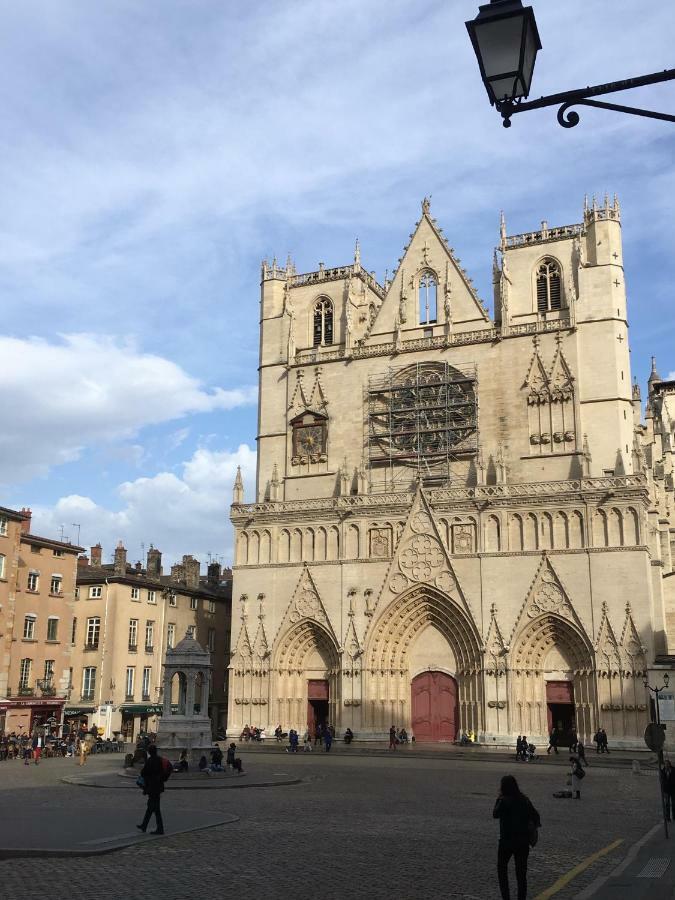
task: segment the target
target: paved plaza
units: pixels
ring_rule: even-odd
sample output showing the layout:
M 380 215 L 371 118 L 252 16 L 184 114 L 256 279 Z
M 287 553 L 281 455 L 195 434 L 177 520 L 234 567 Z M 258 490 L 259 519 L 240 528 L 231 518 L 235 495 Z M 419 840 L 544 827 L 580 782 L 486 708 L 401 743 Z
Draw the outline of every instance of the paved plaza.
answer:
M 205 897 L 284 898 L 315 895 L 325 898 L 344 898 L 345 894 L 374 898 L 461 898 L 481 900 L 498 897 L 495 866 L 498 827 L 491 813 L 501 774 L 514 772 L 542 815 L 541 841 L 530 857 L 530 897 L 572 898 L 618 866 L 632 846 L 658 822 L 656 776 L 652 771 L 635 777 L 628 766 L 592 756 L 581 801 L 553 799 L 552 794 L 564 786 L 565 770 L 562 759 L 522 765 L 505 759 L 424 758 L 403 754 L 368 756 L 350 752 L 301 754 L 249 753 L 241 749 L 248 775 L 236 782 L 242 789 L 167 789 L 162 802 L 167 828 L 180 828 L 196 811 L 214 821 L 220 816 L 226 824 L 160 838 L 143 837 L 142 843 L 97 857 L 0 860 L 0 880 L 7 895 L 24 893 L 28 884 L 32 895 L 68 891 L 75 885 L 87 885 L 98 893 L 167 900 L 192 896 L 196 884 Z M 7 836 L 30 820 L 34 831 L 57 828 L 62 835 L 80 834 L 83 821 L 90 824 L 92 835 L 129 832 L 141 818 L 145 800 L 139 790 L 66 784 L 60 779 L 85 773 L 88 781 L 106 784 L 121 765 L 118 757 L 92 757 L 84 771 L 68 760 L 46 760 L 38 767 L 10 761 L 0 764 L 0 801 L 5 811 L 3 833 Z M 593 858 L 592 863 L 569 881 L 572 869 Z

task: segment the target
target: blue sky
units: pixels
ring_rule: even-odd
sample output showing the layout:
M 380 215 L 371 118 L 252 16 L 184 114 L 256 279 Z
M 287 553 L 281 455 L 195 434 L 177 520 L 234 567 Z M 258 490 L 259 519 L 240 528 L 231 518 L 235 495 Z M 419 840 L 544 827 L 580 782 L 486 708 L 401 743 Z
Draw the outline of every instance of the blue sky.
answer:
M 299 272 L 349 262 L 358 235 L 364 264 L 381 277 L 395 266 L 425 195 L 432 194 L 432 209 L 483 297 L 491 307 L 491 256 L 503 208 L 510 233 L 580 221 L 584 194 L 618 193 L 622 209 L 633 371 L 644 384 L 653 352 L 663 375 L 674 369 L 675 128 L 671 125 L 582 108 L 580 126 L 564 131 L 551 110 L 517 116 L 508 132 L 488 104 L 463 23 L 476 14 L 476 4 L 443 0 L 281 0 L 245 5 L 228 0 L 60 0 L 5 5 L 0 36 L 0 99 L 2 106 L 0 221 L 0 358 L 3 364 L 4 433 L 0 433 L 0 505 L 33 507 L 37 532 L 78 537 L 87 545 L 101 540 L 108 555 L 121 538 L 135 560 L 152 541 L 169 561 L 185 553 L 231 557 L 228 511 L 235 468 L 241 463 L 250 488 L 254 469 L 259 264 L 262 257 L 292 253 Z M 544 48 L 536 65 L 533 96 L 672 67 L 673 6 L 654 2 L 539 3 L 534 4 Z M 625 102 L 675 111 L 675 86 L 666 84 L 625 95 Z

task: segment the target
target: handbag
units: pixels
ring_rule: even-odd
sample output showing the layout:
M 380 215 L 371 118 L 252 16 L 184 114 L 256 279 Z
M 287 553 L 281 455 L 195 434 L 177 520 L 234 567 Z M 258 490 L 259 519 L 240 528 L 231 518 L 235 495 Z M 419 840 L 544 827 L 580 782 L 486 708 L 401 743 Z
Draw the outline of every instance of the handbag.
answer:
M 136 780 L 136 785 L 141 788 L 145 788 L 145 780 L 143 776 L 139 775 Z
M 581 780 L 586 776 L 586 773 L 584 769 L 579 765 L 575 766 L 574 776 Z

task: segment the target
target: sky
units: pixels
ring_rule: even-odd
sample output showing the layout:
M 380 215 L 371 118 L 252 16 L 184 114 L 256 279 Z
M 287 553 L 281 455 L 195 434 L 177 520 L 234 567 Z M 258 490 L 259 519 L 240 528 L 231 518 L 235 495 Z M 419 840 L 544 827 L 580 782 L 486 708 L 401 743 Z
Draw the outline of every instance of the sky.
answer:
M 0 432 L 0 505 L 33 509 L 33 532 L 103 546 L 105 560 L 122 539 L 133 562 L 152 544 L 163 551 L 166 565 L 185 554 L 231 562 L 231 483 L 240 464 L 249 498 L 254 481 L 260 260 L 291 253 L 299 272 L 350 263 L 358 236 L 364 265 L 380 279 L 394 268 L 427 194 L 434 214 L 491 309 L 491 260 L 502 209 L 510 233 L 579 222 L 585 195 L 617 194 L 621 202 L 633 372 L 644 385 L 653 353 L 663 376 L 675 370 L 675 208 L 675 126 L 581 107 L 578 127 L 561 129 L 552 109 L 518 115 L 507 131 L 488 102 L 463 22 L 477 13 L 477 4 L 449 0 L 259 0 L 251 5 L 225 0 L 32 0 L 20 4 L 3 2 L 0 36 L 0 175 L 0 361 L 3 422 Z M 673 4 L 628 0 L 537 2 L 533 3 L 543 45 L 534 74 L 532 97 L 672 67 Z M 675 82 L 607 98 L 675 113 Z

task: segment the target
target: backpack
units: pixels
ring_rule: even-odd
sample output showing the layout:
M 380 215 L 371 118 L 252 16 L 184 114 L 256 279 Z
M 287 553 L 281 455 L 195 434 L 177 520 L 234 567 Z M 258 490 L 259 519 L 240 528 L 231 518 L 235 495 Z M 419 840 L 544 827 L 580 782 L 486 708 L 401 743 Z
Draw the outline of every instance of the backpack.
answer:
M 162 757 L 161 759 L 162 771 L 162 778 L 165 783 L 170 777 L 173 771 L 173 766 L 170 760 L 166 758 Z

